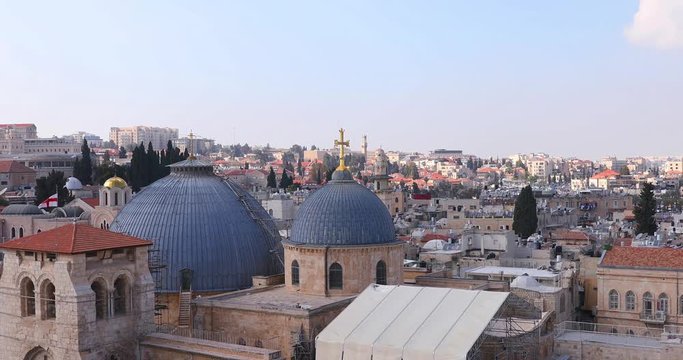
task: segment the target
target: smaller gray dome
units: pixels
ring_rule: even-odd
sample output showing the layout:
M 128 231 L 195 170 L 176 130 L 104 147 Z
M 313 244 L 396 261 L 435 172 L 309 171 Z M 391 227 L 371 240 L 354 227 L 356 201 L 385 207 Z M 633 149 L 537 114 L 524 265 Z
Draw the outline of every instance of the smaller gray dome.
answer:
M 51 214 L 53 214 L 57 217 L 63 217 L 74 218 L 78 217 L 84 212 L 81 208 L 74 206 L 67 206 L 60 208 L 56 208 L 51 211 Z
M 384 204 L 374 193 L 356 182 L 349 170 L 337 171 L 333 173 L 331 181 L 325 186 L 308 197 L 301 206 L 293 223 L 290 243 L 298 244 L 322 246 L 334 246 L 370 245 L 396 242 L 393 221 L 389 212 Z
M 11 204 L 3 209 L 2 212 L 3 215 L 40 215 L 44 214 L 42 210 L 35 205 L 31 204 Z

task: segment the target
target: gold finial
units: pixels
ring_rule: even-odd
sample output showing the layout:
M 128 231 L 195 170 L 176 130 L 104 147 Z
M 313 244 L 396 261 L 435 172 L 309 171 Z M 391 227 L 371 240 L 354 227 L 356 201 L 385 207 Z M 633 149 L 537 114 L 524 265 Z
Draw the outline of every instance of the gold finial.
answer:
M 345 146 L 350 146 L 349 140 L 345 141 L 344 140 L 344 134 L 345 130 L 343 128 L 339 130 L 340 138 L 339 140 L 335 140 L 334 145 L 340 147 L 340 152 L 339 150 L 340 156 L 340 160 L 338 168 L 335 170 L 338 170 L 343 171 L 347 169 L 344 158 L 345 158 Z
M 189 145 L 189 150 L 188 152 L 190 156 L 189 155 L 189 160 L 196 160 L 196 157 L 193 152 L 194 148 L 194 140 L 195 136 L 191 130 L 189 134 L 188 133 Z

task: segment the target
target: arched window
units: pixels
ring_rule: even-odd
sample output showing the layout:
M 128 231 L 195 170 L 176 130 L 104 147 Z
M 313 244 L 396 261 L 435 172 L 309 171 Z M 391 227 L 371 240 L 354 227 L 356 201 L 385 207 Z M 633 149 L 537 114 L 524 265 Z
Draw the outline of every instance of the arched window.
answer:
M 291 281 L 292 285 L 299 285 L 300 281 L 299 272 L 299 265 L 297 260 L 293 260 L 291 266 Z
M 41 289 L 41 309 L 43 312 L 43 319 L 52 319 L 56 317 L 55 287 L 53 283 L 48 280 L 43 282 Z
M 384 261 L 381 260 L 377 263 L 376 268 L 376 283 L 382 285 L 386 285 L 387 283 L 386 270 L 386 265 Z
M 343 270 L 340 264 L 335 262 L 330 266 L 329 271 L 329 289 L 343 289 Z
M 609 303 L 608 305 L 610 310 L 617 309 L 618 309 L 619 305 L 619 295 L 617 291 L 613 289 L 614 290 L 610 290 L 609 295 Z
M 269 209 L 268 212 L 270 216 L 273 216 L 273 209 Z
M 49 352 L 43 348 L 41 347 L 36 347 L 27 353 L 24 358 L 26 360 L 52 360 L 53 358 Z
M 254 346 L 258 348 L 263 348 L 263 344 L 262 341 L 257 339 L 255 342 Z
M 127 313 L 127 303 L 129 288 L 127 279 L 123 276 L 119 276 L 114 283 L 113 306 L 114 304 L 114 315 L 121 315 Z
M 679 314 L 683 314 L 683 295 L 682 295 L 679 300 Z
M 20 227 L 19 230 L 19 236 L 20 238 L 24 236 L 24 232 L 23 227 Z
M 653 303 L 653 298 L 651 294 L 652 293 L 646 292 L 643 296 L 643 313 L 648 315 L 652 314 L 653 310 L 654 310 Z
M 95 294 L 95 311 L 97 320 L 105 319 L 107 315 L 107 295 L 106 286 L 103 280 L 99 279 L 94 281 L 91 285 L 91 289 Z
M 618 331 L 614 326 L 611 331 L 611 333 L 616 334 L 618 334 Z
M 631 291 L 626 292 L 625 301 L 625 307 L 626 311 L 635 311 L 636 298 L 635 294 Z
M 104 194 L 104 202 L 105 206 L 110 206 L 110 205 L 108 201 L 108 192 L 105 191 Z
M 668 314 L 669 306 L 669 298 L 667 294 L 662 292 L 659 296 L 657 303 L 657 313 L 666 314 L 664 315 Z
M 560 313 L 564 313 L 565 312 L 566 304 L 566 298 L 564 293 L 560 295 Z
M 16 236 L 16 230 L 13 226 L 11 229 L 11 238 L 15 238 Z
M 241 345 L 246 346 L 246 342 L 244 338 L 239 338 L 238 340 L 238 344 Z
M 114 195 L 114 206 L 118 206 L 119 205 L 119 201 L 118 192 L 115 192 Z
M 34 284 L 30 278 L 26 277 L 20 282 L 21 310 L 22 316 L 35 316 L 35 306 L 36 302 L 35 297 L 35 288 Z

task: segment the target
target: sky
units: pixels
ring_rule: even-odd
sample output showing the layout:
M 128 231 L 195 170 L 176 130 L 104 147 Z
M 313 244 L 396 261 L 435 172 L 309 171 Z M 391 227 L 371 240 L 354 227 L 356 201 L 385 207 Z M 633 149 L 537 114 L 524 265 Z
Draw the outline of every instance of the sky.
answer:
M 535 152 L 594 159 L 606 156 L 659 155 L 683 156 L 683 0 L 466 1 L 82 1 L 0 1 L 0 123 L 35 123 L 42 137 L 86 131 L 108 138 L 110 126 L 143 125 L 177 127 L 182 135 L 192 132 L 223 144 L 244 143 L 288 147 L 295 143 L 330 148 L 339 128 L 345 127 L 353 149 L 359 149 L 362 135 L 368 135 L 369 149 L 420 151 L 448 147 L 483 156 L 504 156 L 516 153 Z

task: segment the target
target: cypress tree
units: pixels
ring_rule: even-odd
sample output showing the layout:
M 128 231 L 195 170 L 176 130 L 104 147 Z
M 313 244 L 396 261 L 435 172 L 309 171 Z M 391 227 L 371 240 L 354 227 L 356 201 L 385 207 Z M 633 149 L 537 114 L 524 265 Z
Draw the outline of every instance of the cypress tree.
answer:
M 282 175 L 279 186 L 282 189 L 286 189 L 293 184 L 293 183 L 292 179 L 288 176 L 286 169 L 283 169 Z
M 525 239 L 536 232 L 538 224 L 537 209 L 536 199 L 534 198 L 532 189 L 530 185 L 523 188 L 516 200 L 513 219 L 513 231 L 522 238 Z
M 655 219 L 656 207 L 656 201 L 654 195 L 654 186 L 650 183 L 644 183 L 637 203 L 634 208 L 634 212 L 636 224 L 636 233 L 638 234 L 645 233 L 653 236 L 658 227 Z
M 83 139 L 83 143 L 81 149 L 81 165 L 80 163 L 81 171 L 81 175 L 83 177 L 78 179 L 85 185 L 88 184 L 92 184 L 92 171 L 91 152 L 86 139 Z
M 273 168 L 271 166 L 270 168 L 270 172 L 267 178 L 267 187 L 270 188 L 277 188 L 276 175 Z

